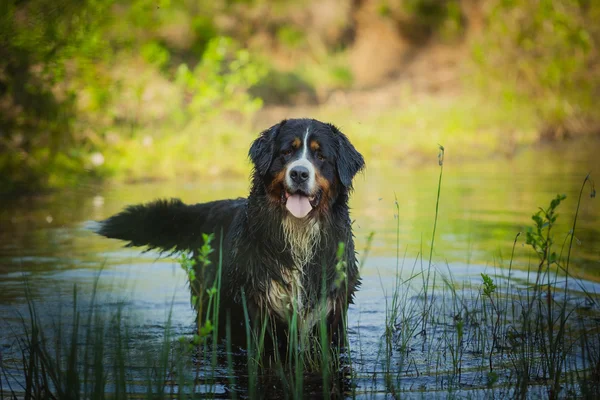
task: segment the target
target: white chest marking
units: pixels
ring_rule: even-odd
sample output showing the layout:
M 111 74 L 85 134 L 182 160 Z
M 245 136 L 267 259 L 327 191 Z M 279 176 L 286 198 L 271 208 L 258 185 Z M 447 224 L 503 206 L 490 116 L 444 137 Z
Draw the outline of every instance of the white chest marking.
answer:
M 274 280 L 270 282 L 266 298 L 269 308 L 274 311 L 281 320 L 287 322 L 294 312 L 298 315 L 298 325 L 311 329 L 318 322 L 321 314 L 319 307 L 308 308 L 307 291 L 303 284 L 305 271 L 304 267 L 311 261 L 320 238 L 320 229 L 318 221 L 311 220 L 307 221 L 299 221 L 294 218 L 288 217 L 283 220 L 282 225 L 286 246 L 290 250 L 294 264 L 292 269 L 281 265 L 282 275 L 286 285 L 280 283 Z M 327 302 L 327 314 L 331 311 L 332 303 Z

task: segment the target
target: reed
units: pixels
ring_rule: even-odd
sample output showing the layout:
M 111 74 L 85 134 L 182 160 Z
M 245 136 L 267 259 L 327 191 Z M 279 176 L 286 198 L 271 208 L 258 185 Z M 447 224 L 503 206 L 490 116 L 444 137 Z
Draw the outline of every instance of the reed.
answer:
M 481 274 L 481 281 L 457 279 L 448 263 L 443 270 L 432 261 L 442 179 L 441 168 L 433 233 L 425 270 L 422 255 L 410 261 L 397 240 L 395 279 L 391 291 L 380 276 L 385 313 L 379 341 L 374 348 L 365 342 L 362 324 L 351 326 L 344 314 L 345 341 L 333 346 L 328 331 L 324 303 L 315 335 L 302 328 L 297 311 L 290 313 L 287 348 L 275 352 L 281 345 L 270 332 L 271 322 L 266 318 L 251 323 L 244 292 L 240 293 L 244 307 L 247 348 L 237 349 L 229 340 L 219 343 L 219 331 L 231 338 L 231 321 L 219 327 L 222 241 L 213 248 L 214 235 L 207 235 L 196 259 L 182 257 L 180 261 L 191 282 L 192 302 L 200 312 L 193 335 L 181 337 L 173 332 L 170 313 L 165 322 L 161 342 L 147 345 L 145 352 L 133 351 L 132 310 L 122 301 L 107 311 L 98 306 L 98 275 L 91 294 L 85 300 L 74 285 L 68 311 L 49 323 L 40 313 L 38 300 L 32 297 L 27 280 L 24 285 L 27 296 L 27 315 L 20 315 L 19 358 L 1 358 L 0 398 L 50 399 L 55 398 L 91 399 L 143 397 L 149 398 L 230 397 L 374 397 L 384 394 L 397 398 L 415 392 L 427 395 L 429 390 L 454 396 L 529 398 L 539 396 L 597 398 L 600 394 L 600 299 L 571 274 L 577 221 L 585 187 L 589 184 L 593 198 L 596 190 L 589 176 L 583 181 L 571 229 L 560 245 L 556 240 L 553 229 L 566 196 L 559 195 L 532 216 L 533 226 L 523 235 L 516 235 L 507 268 L 498 264 Z M 526 281 L 515 278 L 518 243 L 526 246 L 536 261 L 526 267 Z M 345 284 L 344 244 L 339 245 L 337 264 L 340 287 Z M 216 270 L 214 282 L 194 283 L 207 267 Z M 362 269 L 374 235 L 370 234 L 360 264 Z M 208 255 L 219 250 L 219 265 L 211 266 Z

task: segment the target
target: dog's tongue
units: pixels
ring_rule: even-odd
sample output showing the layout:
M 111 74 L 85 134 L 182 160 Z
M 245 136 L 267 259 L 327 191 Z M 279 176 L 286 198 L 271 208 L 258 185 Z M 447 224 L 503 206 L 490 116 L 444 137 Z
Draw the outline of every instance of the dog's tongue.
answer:
M 302 218 L 306 216 L 312 209 L 312 207 L 308 198 L 308 197 L 297 194 L 293 194 L 287 198 L 286 207 L 291 214 L 297 218 Z

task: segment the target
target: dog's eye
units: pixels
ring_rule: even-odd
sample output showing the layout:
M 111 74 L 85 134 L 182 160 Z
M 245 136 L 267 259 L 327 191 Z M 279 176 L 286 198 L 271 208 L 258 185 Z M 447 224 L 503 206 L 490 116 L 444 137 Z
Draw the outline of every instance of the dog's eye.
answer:
M 284 150 L 280 153 L 284 156 L 288 156 L 292 154 L 292 149 L 286 149 L 288 150 Z
M 325 159 L 325 158 L 322 153 L 318 152 L 316 155 L 316 157 L 319 159 L 317 160 L 324 161 Z

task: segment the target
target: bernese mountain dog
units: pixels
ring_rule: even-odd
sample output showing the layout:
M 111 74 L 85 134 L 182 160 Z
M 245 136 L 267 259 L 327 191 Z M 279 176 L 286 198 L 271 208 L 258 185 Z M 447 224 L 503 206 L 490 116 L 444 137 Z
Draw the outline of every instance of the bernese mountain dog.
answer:
M 210 268 L 202 274 L 196 272 L 196 279 L 214 280 L 216 265 L 221 264 L 220 320 L 227 316 L 233 335 L 240 334 L 240 342 L 246 339 L 244 326 L 248 317 L 251 325 L 258 326 L 267 318 L 280 341 L 284 341 L 293 315 L 296 326 L 304 331 L 315 331 L 324 314 L 331 340 L 339 335 L 344 315 L 360 282 L 354 246 L 348 202 L 354 176 L 365 167 L 364 159 L 341 131 L 333 125 L 312 119 L 287 119 L 263 131 L 250 147 L 249 156 L 254 166 L 249 197 L 187 205 L 177 199 L 159 200 L 146 204 L 129 206 L 122 212 L 102 221 L 98 233 L 104 236 L 129 241 L 128 246 L 143 246 L 164 251 L 197 251 L 203 244 L 203 233 L 214 233 L 218 249 L 211 254 Z

